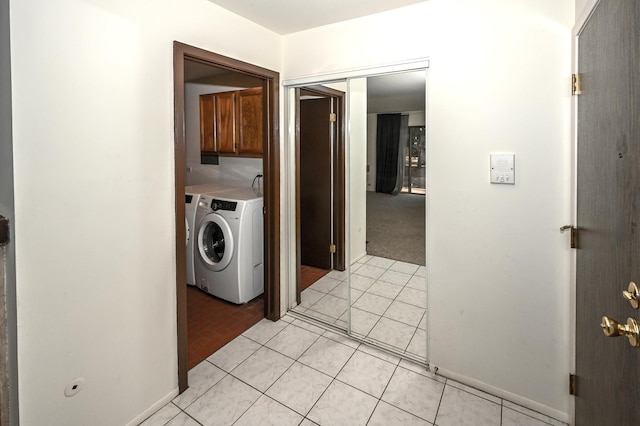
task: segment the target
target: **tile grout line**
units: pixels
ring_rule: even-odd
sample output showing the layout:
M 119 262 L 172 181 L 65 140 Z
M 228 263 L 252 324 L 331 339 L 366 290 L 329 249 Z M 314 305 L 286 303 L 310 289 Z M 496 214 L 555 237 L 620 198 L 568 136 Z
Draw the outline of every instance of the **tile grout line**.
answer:
M 228 373 L 238 380 L 255 389 L 263 395 L 273 400 L 277 403 L 302 416 L 304 420 L 311 411 L 316 404 L 322 397 L 330 385 L 335 381 L 337 376 L 340 372 L 344 366 L 339 370 L 335 377 L 330 376 L 324 372 L 316 369 L 298 360 L 303 356 L 309 349 L 314 344 L 322 337 L 323 337 L 327 330 L 324 330 L 322 334 L 319 333 L 317 338 L 309 346 L 297 359 L 294 359 L 289 356 L 278 351 L 270 348 L 266 346 L 266 343 L 276 337 L 282 330 L 279 332 L 261 346 L 273 351 L 294 361 L 281 375 L 276 378 L 270 386 L 263 392 L 256 388 L 250 384 L 245 382 L 241 379 Z M 306 414 L 302 414 L 294 409 L 267 395 L 266 392 L 288 371 L 296 364 L 297 363 L 320 373 L 329 377 L 331 377 L 331 381 L 327 387 L 320 396 L 315 402 Z M 295 326 L 299 328 L 314 334 L 318 334 L 298 326 L 289 322 L 289 325 Z M 354 352 L 350 356 L 345 365 L 351 358 L 355 353 L 358 349 L 354 349 Z M 256 400 L 251 405 L 243 414 L 243 415 L 255 404 Z M 339 342 L 332 341 L 348 348 L 350 347 Z M 325 337 L 325 339 L 332 340 L 326 337 Z M 242 415 L 237 419 L 239 420 Z M 342 381 L 339 382 L 343 383 Z
M 311 407 L 308 412 L 308 413 L 303 417 L 308 418 L 307 416 L 313 411 L 313 409 L 322 398 L 327 391 L 331 386 L 337 379 L 337 377 L 340 373 L 344 367 L 349 361 L 352 358 L 356 351 L 354 351 L 350 356 L 349 358 L 340 369 L 332 379 L 328 386 L 326 387 L 322 393 L 314 403 Z M 312 419 L 308 419 L 311 421 L 315 423 Z
M 434 418 L 433 421 L 434 426 L 437 426 L 437 422 L 436 424 L 437 419 L 440 409 L 444 396 L 446 389 L 448 379 L 445 379 L 445 382 L 443 387 L 442 394 L 441 394 L 437 409 L 436 408 L 436 413 Z
M 287 323 L 287 325 L 280 330 L 263 344 L 255 342 L 260 344 L 262 348 L 275 352 L 281 355 L 294 361 L 289 367 L 274 380 L 264 392 L 249 383 L 246 382 L 240 378 L 232 374 L 235 369 L 260 350 L 260 348 L 253 352 L 253 354 L 248 357 L 229 372 L 226 374 L 231 376 L 235 379 L 241 382 L 255 390 L 261 394 L 257 399 L 250 404 L 248 408 L 231 424 L 234 424 L 251 409 L 262 396 L 264 396 L 287 408 L 292 411 L 297 413 L 295 410 L 266 395 L 266 392 L 294 365 L 297 361 L 289 356 L 278 351 L 270 348 L 265 345 L 273 339 L 285 329 L 291 326 L 296 326 L 291 323 Z M 203 393 L 200 397 L 205 394 Z M 319 334 L 318 338 L 321 336 Z M 216 384 L 220 382 L 218 381 Z
M 415 272 L 409 276 L 411 277 L 407 281 L 402 287 L 402 288 L 394 298 L 388 300 L 392 300 L 391 304 L 387 307 L 378 320 L 367 334 L 365 337 L 369 338 L 375 341 L 377 341 L 377 339 L 370 337 L 370 334 L 373 329 L 379 324 L 381 319 L 384 317 L 390 320 L 392 320 L 391 318 L 387 317 L 385 317 L 385 313 L 387 312 L 393 303 L 393 302 L 397 301 L 397 298 L 402 291 L 404 290 L 411 279 L 415 274 L 417 272 L 417 268 Z M 397 347 L 402 353 L 406 355 L 408 346 L 410 345 L 412 339 L 416 332 L 415 329 L 414 331 L 411 338 L 407 344 L 407 348 L 406 346 L 405 349 L 401 349 Z M 370 287 L 364 292 L 366 293 L 370 292 L 368 290 L 380 280 L 379 276 Z M 397 261 L 394 261 L 387 269 L 386 267 L 385 272 L 390 271 L 390 269 L 389 268 L 393 266 Z M 385 281 L 381 281 L 381 282 L 389 284 L 394 285 L 393 283 L 388 283 Z M 377 295 L 374 293 L 369 293 L 380 297 L 385 297 L 383 296 Z M 389 346 L 395 347 L 389 343 L 385 343 Z M 405 324 L 400 321 L 396 321 L 403 324 Z M 380 275 L 381 277 L 384 273 Z M 416 331 L 418 327 L 416 326 Z M 381 342 L 379 343 L 383 343 L 385 342 Z M 398 302 L 400 302 L 399 299 Z M 416 305 L 411 305 L 414 306 Z

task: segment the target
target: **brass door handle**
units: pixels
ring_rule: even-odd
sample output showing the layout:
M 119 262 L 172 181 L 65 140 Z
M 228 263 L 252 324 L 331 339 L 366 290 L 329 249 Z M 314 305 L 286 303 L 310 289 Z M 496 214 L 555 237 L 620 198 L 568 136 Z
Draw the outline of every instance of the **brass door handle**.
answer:
M 634 309 L 638 309 L 640 305 L 640 290 L 635 282 L 629 282 L 628 290 L 622 292 L 624 297 L 629 301 L 631 305 Z
M 621 324 L 614 320 L 603 315 L 602 322 L 600 325 L 603 330 L 603 333 L 608 337 L 627 336 L 630 344 L 635 347 L 640 347 L 640 327 L 637 321 L 633 318 L 629 317 L 626 324 Z

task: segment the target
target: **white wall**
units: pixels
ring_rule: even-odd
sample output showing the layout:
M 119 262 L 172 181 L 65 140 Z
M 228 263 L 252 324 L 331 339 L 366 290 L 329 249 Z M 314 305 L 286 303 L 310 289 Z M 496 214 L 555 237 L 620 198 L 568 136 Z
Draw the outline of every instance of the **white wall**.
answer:
M 196 185 L 214 182 L 245 186 L 250 187 L 257 173 L 263 173 L 263 158 L 225 157 L 219 157 L 219 165 L 200 164 L 200 121 L 199 98 L 201 94 L 222 92 L 243 89 L 238 87 L 220 86 L 202 84 L 186 83 L 185 88 L 185 141 L 186 185 Z
M 173 40 L 179 41 L 278 71 L 281 63 L 281 37 L 203 0 L 108 0 L 11 0 L 11 28 L 16 234 L 17 301 L 20 415 L 22 425 L 63 424 L 121 425 L 138 420 L 177 392 L 175 260 L 173 89 Z M 86 387 L 72 399 L 64 397 L 64 387 L 75 377 L 85 377 Z
M 424 111 L 408 111 L 407 113 L 409 116 L 408 122 L 408 126 L 425 126 L 426 124 L 426 112 Z
M 574 1 L 540 0 L 435 0 L 374 16 L 289 35 L 284 40 L 284 78 L 353 69 L 429 57 L 431 61 L 428 86 L 428 167 L 429 173 L 428 246 L 430 362 L 443 373 L 562 419 L 568 419 L 569 401 L 565 385 L 569 371 L 569 248 L 565 237 L 557 229 L 569 220 L 570 146 L 569 120 L 570 32 L 574 17 Z M 488 183 L 489 153 L 496 151 L 516 152 L 517 185 L 499 186 Z
M 354 78 L 349 81 L 348 127 L 349 131 L 348 142 L 348 170 L 359 171 L 350 173 L 348 178 L 349 186 L 349 193 L 347 198 L 349 217 L 349 232 L 348 236 L 350 248 L 350 258 L 352 262 L 366 255 L 366 175 L 367 149 L 367 78 Z

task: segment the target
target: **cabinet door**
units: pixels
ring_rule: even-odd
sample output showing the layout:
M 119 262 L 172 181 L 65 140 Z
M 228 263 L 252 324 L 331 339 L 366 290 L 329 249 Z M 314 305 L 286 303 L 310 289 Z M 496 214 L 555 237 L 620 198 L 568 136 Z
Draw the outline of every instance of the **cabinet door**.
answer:
M 262 87 L 244 90 L 238 92 L 237 107 L 237 124 L 238 128 L 237 132 L 238 150 L 238 155 L 261 156 L 263 152 L 263 118 Z
M 236 119 L 235 114 L 236 92 L 217 93 L 215 97 L 215 151 L 218 153 L 236 153 L 235 141 L 236 131 Z
M 214 94 L 206 94 L 204 95 L 200 95 L 200 128 L 201 152 L 214 152 L 215 148 L 214 135 Z

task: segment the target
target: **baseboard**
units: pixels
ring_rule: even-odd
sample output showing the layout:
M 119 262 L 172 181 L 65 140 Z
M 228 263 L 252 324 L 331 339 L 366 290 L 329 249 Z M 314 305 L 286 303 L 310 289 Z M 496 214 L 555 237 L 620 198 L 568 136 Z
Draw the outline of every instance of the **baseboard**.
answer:
M 565 423 L 570 423 L 569 414 L 558 410 L 537 402 L 512 393 L 480 381 L 430 364 L 429 367 L 432 372 L 437 368 L 437 374 L 449 379 L 454 380 L 463 384 L 488 393 L 497 397 L 529 409 Z
M 179 393 L 178 387 L 155 403 L 149 408 L 143 412 L 125 426 L 134 426 L 138 425 L 154 414 L 175 398 Z
M 359 255 L 355 256 L 351 259 L 351 263 L 352 265 L 356 263 L 361 259 L 367 255 L 367 253 L 366 252 Z

